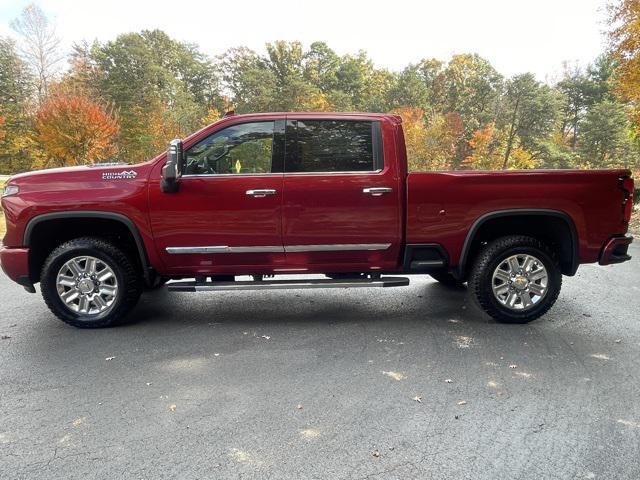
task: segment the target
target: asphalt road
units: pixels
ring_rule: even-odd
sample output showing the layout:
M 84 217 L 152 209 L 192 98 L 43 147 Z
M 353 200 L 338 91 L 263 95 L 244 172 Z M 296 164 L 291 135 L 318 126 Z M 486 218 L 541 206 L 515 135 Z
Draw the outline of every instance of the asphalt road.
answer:
M 615 267 L 583 266 L 575 278 L 566 278 L 559 302 L 545 318 L 524 326 L 499 325 L 477 311 L 461 291 L 450 291 L 427 279 L 415 277 L 410 287 L 396 289 L 248 292 L 205 294 L 147 293 L 134 312 L 132 326 L 86 332 L 62 324 L 48 312 L 39 295 L 31 295 L 0 277 L 0 334 L 12 337 L 0 340 L 0 478 L 5 479 L 107 479 L 340 478 L 565 479 L 640 479 L 640 248 L 633 246 L 634 261 Z

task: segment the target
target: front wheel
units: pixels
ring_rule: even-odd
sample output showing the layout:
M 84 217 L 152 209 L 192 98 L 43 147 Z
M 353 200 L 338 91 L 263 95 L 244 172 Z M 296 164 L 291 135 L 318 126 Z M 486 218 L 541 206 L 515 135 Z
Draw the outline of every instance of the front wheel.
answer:
M 126 315 L 136 304 L 142 291 L 142 281 L 133 261 L 120 248 L 99 238 L 85 237 L 68 241 L 59 246 L 48 256 L 41 273 L 41 288 L 43 297 L 50 310 L 60 319 L 66 323 L 81 328 L 96 328 L 112 326 L 122 321 Z
M 562 276 L 555 253 L 544 243 L 532 237 L 514 235 L 497 239 L 488 244 L 477 256 L 469 280 L 469 288 L 481 308 L 497 321 L 508 323 L 527 323 L 540 317 L 550 309 L 557 299 L 561 288 Z

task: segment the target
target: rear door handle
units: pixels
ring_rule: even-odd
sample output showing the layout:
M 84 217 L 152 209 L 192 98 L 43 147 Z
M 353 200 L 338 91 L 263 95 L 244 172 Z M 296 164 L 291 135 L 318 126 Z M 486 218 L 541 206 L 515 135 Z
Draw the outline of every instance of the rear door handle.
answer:
M 393 189 L 389 187 L 368 187 L 363 189 L 363 193 L 372 195 L 373 196 L 380 196 L 386 193 L 389 193 L 393 191 Z
M 248 190 L 245 192 L 247 196 L 251 196 L 261 198 L 259 197 L 264 197 L 270 195 L 275 195 L 277 190 L 273 189 L 254 189 L 252 190 Z

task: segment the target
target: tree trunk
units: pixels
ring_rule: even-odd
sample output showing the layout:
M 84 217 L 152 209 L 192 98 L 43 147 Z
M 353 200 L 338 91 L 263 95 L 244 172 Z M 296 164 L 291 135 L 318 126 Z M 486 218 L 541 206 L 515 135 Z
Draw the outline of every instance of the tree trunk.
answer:
M 518 96 L 515 104 L 513 114 L 512 114 L 510 130 L 508 136 L 507 142 L 502 169 L 505 170 L 508 164 L 509 158 L 512 148 L 513 142 L 515 135 L 515 126 L 520 99 L 520 96 Z

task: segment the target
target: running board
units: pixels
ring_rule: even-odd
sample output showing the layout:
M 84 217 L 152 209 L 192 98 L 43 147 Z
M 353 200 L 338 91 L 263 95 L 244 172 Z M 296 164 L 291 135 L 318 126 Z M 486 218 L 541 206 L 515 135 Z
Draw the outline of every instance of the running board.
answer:
M 167 284 L 168 291 L 181 292 L 219 291 L 250 290 L 291 289 L 336 288 L 384 287 L 397 287 L 409 285 L 409 279 L 405 277 L 382 277 L 375 279 L 366 278 L 364 279 L 318 279 L 284 280 L 243 281 L 235 282 L 206 282 L 184 281 L 171 282 Z

